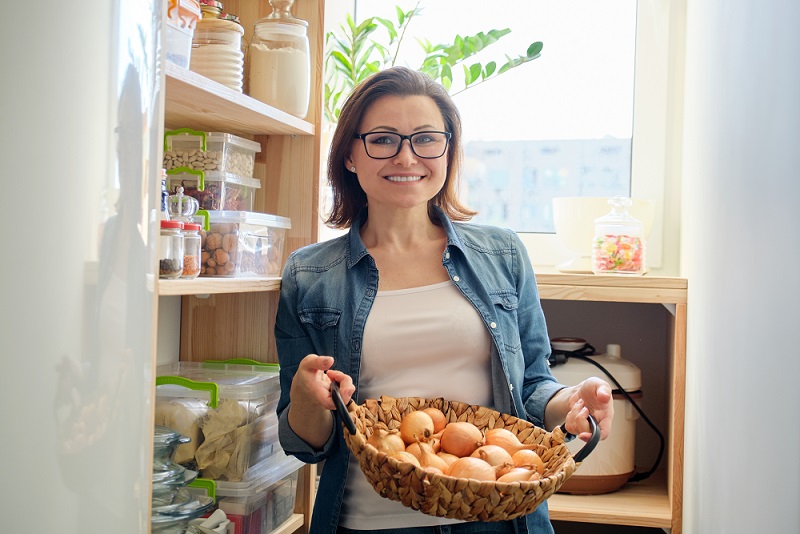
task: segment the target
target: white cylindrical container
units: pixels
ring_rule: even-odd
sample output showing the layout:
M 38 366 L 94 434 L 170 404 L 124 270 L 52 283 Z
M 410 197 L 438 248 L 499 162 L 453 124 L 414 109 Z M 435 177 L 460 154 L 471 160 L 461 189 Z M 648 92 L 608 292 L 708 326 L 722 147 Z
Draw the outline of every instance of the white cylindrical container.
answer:
M 578 469 L 558 491 L 562 493 L 583 494 L 600 494 L 613 492 L 621 488 L 635 472 L 635 442 L 636 422 L 639 416 L 635 408 L 599 368 L 582 359 L 570 357 L 566 363 L 552 366 L 551 370 L 556 379 L 563 384 L 575 385 L 590 377 L 595 376 L 605 379 L 615 390 L 613 394 L 614 416 L 611 432 L 608 438 L 600 442 L 588 457 L 583 461 Z M 634 400 L 641 398 L 641 373 L 638 367 L 621 357 L 620 345 L 608 344 L 606 353 L 588 356 L 608 371 Z M 577 453 L 585 444 L 582 440 L 576 439 L 566 444 L 573 454 Z M 558 348 L 556 340 L 553 340 L 553 347 Z
M 271 15 L 257 21 L 249 50 L 248 94 L 254 98 L 300 118 L 306 118 L 310 96 L 310 62 L 309 43 L 307 33 L 308 22 L 292 17 L 288 11 L 287 5 L 282 13 L 277 8 L 279 4 L 292 4 L 290 2 L 271 0 L 276 9 Z

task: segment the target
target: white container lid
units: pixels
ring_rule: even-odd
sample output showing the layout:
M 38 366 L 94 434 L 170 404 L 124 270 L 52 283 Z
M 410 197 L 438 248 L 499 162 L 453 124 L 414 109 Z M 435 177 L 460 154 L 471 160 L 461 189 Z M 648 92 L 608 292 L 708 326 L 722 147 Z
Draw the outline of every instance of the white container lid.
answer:
M 233 145 L 242 147 L 254 152 L 261 152 L 261 147 L 260 143 L 253 141 L 227 133 L 217 132 L 206 132 L 206 139 L 207 143 L 227 143 Z
M 287 455 L 281 448 L 277 453 L 265 459 L 253 468 L 253 475 L 249 481 L 241 482 L 216 481 L 216 495 L 222 497 L 250 497 L 262 492 L 274 484 L 293 473 L 303 466 L 303 462 L 292 456 Z
M 225 210 L 213 211 L 209 210 L 209 223 L 233 223 L 256 224 L 271 227 L 285 228 L 287 229 L 291 228 L 291 219 L 275 215 L 253 212 Z
M 242 400 L 263 398 L 272 393 L 280 391 L 279 371 L 268 371 L 258 366 L 210 363 L 204 362 L 177 362 L 158 366 L 157 371 L 157 376 L 177 376 L 200 382 L 211 382 L 217 384 L 220 399 L 233 399 Z M 208 398 L 208 392 L 191 390 L 179 385 L 164 384 L 157 387 L 157 395 L 176 397 Z

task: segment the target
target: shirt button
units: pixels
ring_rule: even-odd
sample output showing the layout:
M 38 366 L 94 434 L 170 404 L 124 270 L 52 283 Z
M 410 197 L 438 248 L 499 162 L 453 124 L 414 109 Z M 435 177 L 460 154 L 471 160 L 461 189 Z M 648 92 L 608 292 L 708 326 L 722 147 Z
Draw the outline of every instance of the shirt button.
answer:
M 509 383 L 508 386 L 509 384 L 509 392 L 513 392 L 514 386 L 513 388 L 513 384 Z
M 445 259 L 449 259 L 450 258 L 450 254 L 448 251 L 445 255 Z
M 494 329 L 498 326 L 497 325 L 495 322 L 491 322 L 490 325 L 491 328 Z
M 454 276 L 453 279 L 454 282 L 458 282 L 460 281 L 460 277 L 458 276 Z

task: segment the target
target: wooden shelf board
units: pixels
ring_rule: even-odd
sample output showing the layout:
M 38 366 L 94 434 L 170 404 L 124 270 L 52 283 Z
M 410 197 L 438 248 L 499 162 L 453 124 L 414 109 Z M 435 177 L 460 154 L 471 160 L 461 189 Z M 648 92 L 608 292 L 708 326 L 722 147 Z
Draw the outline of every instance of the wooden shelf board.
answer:
M 536 276 L 541 299 L 619 302 L 664 303 L 680 304 L 686 303 L 688 282 L 685 278 L 645 276 L 630 277 L 607 275 L 587 275 L 544 272 L 537 270 Z
M 664 476 L 656 476 L 654 480 L 650 479 L 628 484 L 618 491 L 602 495 L 578 495 L 556 494 L 547 499 L 551 520 L 660 528 L 672 528 L 671 510 Z
M 211 294 L 257 292 L 276 291 L 280 289 L 280 277 L 248 278 L 223 278 L 200 277 L 190 280 L 158 280 L 158 296 L 193 295 L 204 295 Z
M 167 129 L 189 127 L 204 131 L 219 131 L 242 135 L 272 134 L 279 135 L 314 135 L 315 130 L 314 125 L 229 88 L 217 82 L 192 71 L 166 62 L 166 91 L 165 124 Z
M 296 531 L 303 526 L 304 522 L 304 515 L 295 513 L 291 516 L 283 523 L 270 532 L 270 534 L 290 534 Z

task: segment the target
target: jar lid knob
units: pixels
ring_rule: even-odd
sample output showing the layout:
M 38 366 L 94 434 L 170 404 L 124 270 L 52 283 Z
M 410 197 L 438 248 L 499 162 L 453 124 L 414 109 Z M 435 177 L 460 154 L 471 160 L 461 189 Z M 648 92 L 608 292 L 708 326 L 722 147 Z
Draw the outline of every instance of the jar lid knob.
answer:
M 294 3 L 294 0 L 268 0 L 273 9 L 272 13 L 266 18 L 273 19 L 295 19 L 291 12 L 291 8 Z

